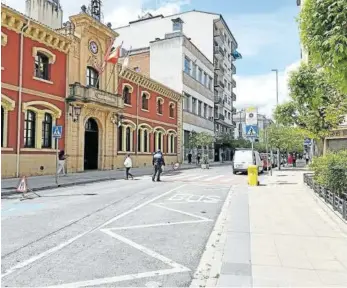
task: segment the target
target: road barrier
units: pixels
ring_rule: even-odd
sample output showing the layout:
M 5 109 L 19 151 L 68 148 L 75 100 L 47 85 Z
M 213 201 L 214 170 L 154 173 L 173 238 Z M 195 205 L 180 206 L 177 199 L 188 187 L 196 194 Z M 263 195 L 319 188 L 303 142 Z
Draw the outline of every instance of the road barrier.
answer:
M 314 192 L 318 194 L 321 198 L 323 198 L 326 204 L 328 205 L 330 204 L 334 210 L 341 214 L 342 218 L 346 220 L 347 220 L 347 193 L 340 193 L 340 195 L 337 195 L 337 193 L 332 192 L 324 187 L 323 187 L 314 181 L 314 174 L 312 173 L 304 173 L 303 178 L 304 176 L 304 183 L 314 190 Z

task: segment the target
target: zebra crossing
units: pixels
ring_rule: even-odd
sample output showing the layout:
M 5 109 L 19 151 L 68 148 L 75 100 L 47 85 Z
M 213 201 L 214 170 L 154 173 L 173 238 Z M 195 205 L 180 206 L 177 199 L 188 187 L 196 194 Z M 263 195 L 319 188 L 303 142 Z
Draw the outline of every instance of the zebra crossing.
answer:
M 231 184 L 233 175 L 231 173 L 227 175 L 225 174 L 214 175 L 201 173 L 195 173 L 173 174 L 167 174 L 163 173 L 161 177 L 161 180 L 167 182 L 192 182 L 204 184 Z M 137 179 L 149 179 L 151 178 L 147 176 L 143 176 L 141 177 L 137 177 Z

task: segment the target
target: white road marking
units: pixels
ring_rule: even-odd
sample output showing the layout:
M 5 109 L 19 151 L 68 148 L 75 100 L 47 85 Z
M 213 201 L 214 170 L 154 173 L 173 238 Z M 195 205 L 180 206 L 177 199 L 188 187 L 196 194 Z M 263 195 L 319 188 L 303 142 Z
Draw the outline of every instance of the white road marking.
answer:
M 209 176 L 207 175 L 201 175 L 194 177 L 190 177 L 189 181 L 190 180 L 196 180 Z
M 186 272 L 190 270 L 184 270 L 177 268 L 173 268 L 171 269 L 166 269 L 154 271 L 144 272 L 143 273 L 131 274 L 120 276 L 90 280 L 84 281 L 65 284 L 53 286 L 46 286 L 46 288 L 73 288 L 82 287 L 95 286 L 114 283 L 118 282 L 138 279 L 143 278 L 153 277 L 171 274 L 175 273 Z
M 224 177 L 224 175 L 217 175 L 217 176 L 206 178 L 208 179 L 202 180 L 205 181 L 209 181 L 216 180 L 216 179 Z
M 192 176 L 196 176 L 198 174 L 181 174 L 183 175 L 179 175 L 171 177 L 169 175 L 170 179 L 176 179 L 174 180 L 179 179 L 187 178 Z
M 203 220 L 208 221 L 214 221 L 208 218 L 196 215 L 183 211 L 171 208 L 165 206 L 164 207 L 162 203 L 156 203 L 151 205 L 162 208 L 167 210 L 176 212 L 186 215 Z
M 110 228 L 108 229 L 113 231 L 116 230 L 135 229 L 145 228 L 154 227 L 167 226 L 185 224 L 189 224 L 205 222 L 210 221 L 214 221 L 212 220 L 192 220 L 190 221 L 172 222 L 161 223 L 151 224 L 146 224 L 133 226 L 129 226 L 113 228 Z
M 38 260 L 48 256 L 58 251 L 71 244 L 82 237 L 90 233 L 100 229 L 121 218 L 159 199 L 185 186 L 187 184 L 184 184 L 177 187 L 155 197 L 117 216 L 116 216 L 95 228 L 93 228 L 74 237 L 54 247 L 39 254 L 19 263 L 16 265 L 10 268 L 1 275 L 1 279 L 11 274 L 17 270 L 25 267 L 37 261 Z

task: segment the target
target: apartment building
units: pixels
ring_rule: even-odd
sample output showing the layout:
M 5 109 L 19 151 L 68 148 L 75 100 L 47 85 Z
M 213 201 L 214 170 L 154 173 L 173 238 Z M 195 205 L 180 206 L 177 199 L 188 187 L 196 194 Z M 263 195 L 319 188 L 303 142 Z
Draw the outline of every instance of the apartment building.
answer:
M 214 136 L 214 68 L 213 64 L 190 40 L 183 32 L 183 22 L 179 17 L 172 20 L 172 28 L 161 38 L 157 38 L 149 43 L 149 47 L 140 48 L 135 50 L 129 51 L 129 68 L 135 70 L 156 80 L 166 85 L 172 89 L 184 95 L 183 106 L 183 113 L 182 117 L 183 121 L 182 138 L 182 160 L 187 160 L 187 156 L 190 150 L 189 141 L 192 132 L 205 132 Z M 212 161 L 214 157 L 214 151 L 213 147 L 201 147 L 200 153 L 204 152 L 209 155 Z M 198 151 L 193 151 L 193 155 L 197 155 Z
M 232 135 L 235 126 L 233 122 L 232 117 L 234 111 L 233 102 L 237 100 L 233 89 L 237 86 L 233 76 L 236 72 L 234 61 L 242 56 L 236 50 L 238 45 L 232 33 L 223 18 L 220 14 L 211 13 L 194 10 L 164 17 L 165 16 L 161 15 L 154 16 L 148 13 L 140 19 L 129 22 L 129 25 L 115 29 L 119 35 L 119 41 L 124 43 L 124 47 L 131 47 L 136 49 L 148 46 L 148 43 L 157 39 L 164 39 L 166 34 L 171 30 L 173 20 L 179 18 L 184 24 L 183 34 L 188 38 L 213 65 L 213 77 L 214 111 L 214 127 L 216 136 L 221 136 L 226 133 Z M 176 23 L 177 27 L 183 23 Z M 166 56 L 165 61 L 170 59 Z

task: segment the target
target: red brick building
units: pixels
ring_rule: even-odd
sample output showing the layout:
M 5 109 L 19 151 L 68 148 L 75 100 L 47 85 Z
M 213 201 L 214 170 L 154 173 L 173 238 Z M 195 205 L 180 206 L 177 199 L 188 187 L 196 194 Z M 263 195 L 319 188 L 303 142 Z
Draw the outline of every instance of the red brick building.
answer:
M 166 162 L 170 163 L 179 161 L 181 152 L 180 147 L 182 123 L 182 95 L 151 79 L 146 76 L 129 69 L 125 69 L 119 76 L 118 93 L 123 95 L 124 104 L 123 117 L 121 122 L 122 126 L 118 128 L 118 141 L 117 146 L 119 155 L 129 152 L 136 155 L 135 160 L 138 166 L 151 165 L 152 153 L 159 149 L 163 152 L 166 157 Z
M 31 175 L 54 174 L 56 165 L 55 156 L 56 151 L 52 131 L 52 125 L 62 125 L 64 133 L 65 115 L 65 98 L 67 91 L 66 78 L 67 58 L 70 42 L 67 38 L 51 29 L 2 4 L 1 51 L 2 62 L 1 67 L 2 78 L 1 89 L 1 150 L 2 154 L 1 159 L 2 177 L 12 177 L 24 175 Z M 59 149 L 64 149 L 64 135 L 59 142 Z

